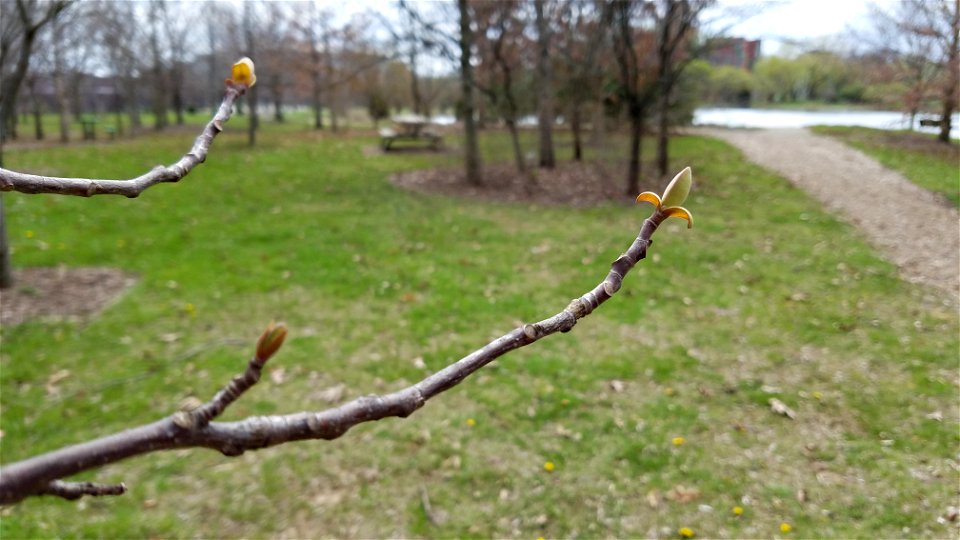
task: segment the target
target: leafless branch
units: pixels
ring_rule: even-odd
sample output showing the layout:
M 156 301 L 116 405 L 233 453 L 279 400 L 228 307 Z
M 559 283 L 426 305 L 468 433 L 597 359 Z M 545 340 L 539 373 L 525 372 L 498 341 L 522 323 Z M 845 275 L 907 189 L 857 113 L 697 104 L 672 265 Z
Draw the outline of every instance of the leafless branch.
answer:
M 544 320 L 516 328 L 450 365 L 409 387 L 390 394 L 365 396 L 325 411 L 254 417 L 235 422 L 209 422 L 258 381 L 263 365 L 280 346 L 287 332 L 281 327 L 269 327 L 258 343 L 257 351 L 244 374 L 235 378 L 207 403 L 190 411 L 180 411 L 156 422 L 10 464 L 0 469 L 0 504 L 12 504 L 31 496 L 47 494 L 108 494 L 108 487 L 98 488 L 63 483 L 59 479 L 131 457 L 163 450 L 182 448 L 210 448 L 229 456 L 238 456 L 244 452 L 307 439 L 336 439 L 358 424 L 394 416 L 407 417 L 423 406 L 426 401 L 455 386 L 472 374 L 502 355 L 535 342 L 554 333 L 570 331 L 576 323 L 610 298 L 621 288 L 624 276 L 645 256 L 653 234 L 667 215 L 659 209 L 645 220 L 638 235 L 626 252 L 614 261 L 605 279 L 587 293 L 573 300 L 560 312 Z
M 117 180 L 51 177 L 22 173 L 6 169 L 0 168 L 0 191 L 14 191 L 30 194 L 44 193 L 87 197 L 103 194 L 123 195 L 132 198 L 136 197 L 151 186 L 163 182 L 177 182 L 187 175 L 197 165 L 204 162 L 214 138 L 223 130 L 223 125 L 231 118 L 233 102 L 247 90 L 247 85 L 228 83 L 225 95 L 219 109 L 197 138 L 191 150 L 170 166 L 158 166 L 149 172 L 130 180 Z

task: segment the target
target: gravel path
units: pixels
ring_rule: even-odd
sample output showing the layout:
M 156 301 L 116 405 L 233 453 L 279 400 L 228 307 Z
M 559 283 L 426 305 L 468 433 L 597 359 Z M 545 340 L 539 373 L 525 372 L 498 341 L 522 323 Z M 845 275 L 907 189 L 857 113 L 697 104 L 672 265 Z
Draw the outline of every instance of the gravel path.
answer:
M 957 210 L 933 194 L 911 183 L 901 175 L 885 168 L 873 159 L 833 139 L 815 135 L 804 129 L 743 130 L 697 129 L 696 133 L 721 139 L 740 149 L 748 159 L 783 176 L 819 200 L 829 209 L 864 232 L 869 241 L 898 266 L 905 279 L 934 286 L 948 292 L 956 299 L 960 291 L 960 217 Z

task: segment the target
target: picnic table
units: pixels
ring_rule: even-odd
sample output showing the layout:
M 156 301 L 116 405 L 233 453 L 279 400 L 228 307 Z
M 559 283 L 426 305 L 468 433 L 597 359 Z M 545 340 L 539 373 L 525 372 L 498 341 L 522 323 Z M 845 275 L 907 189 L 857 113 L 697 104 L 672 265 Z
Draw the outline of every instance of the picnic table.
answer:
M 394 127 L 380 128 L 379 133 L 383 151 L 389 151 L 394 143 L 398 141 L 427 142 L 431 149 L 437 150 L 442 143 L 442 136 L 432 127 L 428 118 L 418 115 L 403 115 L 392 119 Z

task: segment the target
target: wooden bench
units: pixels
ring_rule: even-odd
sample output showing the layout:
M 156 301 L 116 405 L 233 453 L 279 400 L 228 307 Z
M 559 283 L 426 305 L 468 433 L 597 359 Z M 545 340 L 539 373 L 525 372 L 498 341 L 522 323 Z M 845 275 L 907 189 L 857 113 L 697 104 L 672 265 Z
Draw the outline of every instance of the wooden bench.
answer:
M 922 127 L 940 127 L 941 123 L 940 119 L 932 118 L 921 118 L 918 124 Z

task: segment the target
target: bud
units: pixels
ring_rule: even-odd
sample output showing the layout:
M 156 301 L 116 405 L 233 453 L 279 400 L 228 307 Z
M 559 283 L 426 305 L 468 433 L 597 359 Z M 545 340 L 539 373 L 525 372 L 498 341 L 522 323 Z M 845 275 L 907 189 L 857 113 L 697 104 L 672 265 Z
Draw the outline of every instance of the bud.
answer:
M 232 67 L 232 80 L 234 84 L 241 84 L 251 88 L 256 82 L 255 70 L 253 61 L 249 57 L 244 57 L 236 62 Z
M 256 351 L 256 357 L 265 362 L 273 356 L 282 345 L 287 334 L 287 330 L 283 324 L 275 324 L 271 322 L 258 340 Z
M 665 190 L 662 199 L 662 205 L 667 208 L 677 206 L 681 206 L 688 196 L 692 182 L 692 172 L 689 166 L 687 167 L 674 177 Z

